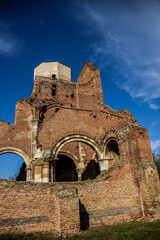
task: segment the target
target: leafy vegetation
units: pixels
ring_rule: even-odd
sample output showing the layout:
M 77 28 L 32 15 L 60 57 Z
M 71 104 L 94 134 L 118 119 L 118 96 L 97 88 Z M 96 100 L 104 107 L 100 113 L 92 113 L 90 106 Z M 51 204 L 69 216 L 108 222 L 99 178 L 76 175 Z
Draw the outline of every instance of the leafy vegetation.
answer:
M 10 176 L 9 175 L 8 180 L 16 180 L 16 179 L 18 175 L 19 174 L 15 174 L 15 175 Z
M 63 237 L 53 237 L 53 235 L 49 234 L 35 233 L 37 234 L 30 234 L 8 235 L 1 235 L 0 238 L 2 240 L 58 240 L 62 239 L 71 240 L 160 240 L 160 222 L 131 222 L 129 223 L 125 223 L 114 226 L 108 226 L 102 227 L 98 229 L 91 229 L 84 232 L 82 234 L 71 237 L 61 238 Z
M 157 153 L 153 151 L 153 158 L 158 170 L 159 176 L 160 179 L 160 151 Z

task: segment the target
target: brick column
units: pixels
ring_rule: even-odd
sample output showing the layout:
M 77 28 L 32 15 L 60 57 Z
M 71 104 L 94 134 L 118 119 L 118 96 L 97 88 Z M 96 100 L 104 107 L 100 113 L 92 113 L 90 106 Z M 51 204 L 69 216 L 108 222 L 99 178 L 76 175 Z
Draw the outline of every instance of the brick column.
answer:
M 67 235 L 65 234 L 72 234 L 70 235 L 78 234 L 80 230 L 80 224 L 79 205 L 79 199 L 77 193 L 77 189 L 74 187 L 70 186 L 66 186 L 62 188 L 61 186 L 57 186 L 55 190 L 56 196 L 58 199 L 60 210 L 60 235 L 65 236 Z

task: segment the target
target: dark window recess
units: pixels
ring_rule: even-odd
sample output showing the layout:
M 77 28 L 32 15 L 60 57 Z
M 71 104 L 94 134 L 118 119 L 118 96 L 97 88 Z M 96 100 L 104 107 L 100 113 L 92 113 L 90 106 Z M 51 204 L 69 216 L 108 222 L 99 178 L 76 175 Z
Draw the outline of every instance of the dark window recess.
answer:
M 54 74 L 52 74 L 52 78 L 53 80 L 56 79 L 56 75 Z
M 78 181 L 78 175 L 76 169 L 76 167 L 72 159 L 67 156 L 63 155 L 58 155 L 59 160 L 57 161 L 56 166 L 56 182 L 74 181 Z
M 57 108 L 56 107 L 55 112 L 58 112 L 59 110 L 59 108 Z
M 42 123 L 44 118 L 44 114 L 45 114 L 47 110 L 47 106 L 43 106 L 40 111 L 40 113 L 39 118 Z
M 75 97 L 74 96 L 74 92 L 72 95 L 71 93 L 71 98 Z
M 55 96 L 56 94 L 56 85 L 54 83 L 52 86 L 52 96 Z
M 106 150 L 107 150 L 107 152 L 111 151 L 116 153 L 117 155 L 121 155 L 119 154 L 119 150 L 118 143 L 114 140 L 112 140 L 108 142 Z

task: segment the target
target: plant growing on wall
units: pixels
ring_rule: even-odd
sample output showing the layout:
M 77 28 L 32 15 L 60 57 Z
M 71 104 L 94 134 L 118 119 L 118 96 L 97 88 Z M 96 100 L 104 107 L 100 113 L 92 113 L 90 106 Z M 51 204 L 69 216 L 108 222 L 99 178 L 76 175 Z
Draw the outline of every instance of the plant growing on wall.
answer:
M 157 153 L 153 151 L 153 157 L 155 164 L 156 164 L 159 176 L 160 179 L 160 149 L 158 153 Z

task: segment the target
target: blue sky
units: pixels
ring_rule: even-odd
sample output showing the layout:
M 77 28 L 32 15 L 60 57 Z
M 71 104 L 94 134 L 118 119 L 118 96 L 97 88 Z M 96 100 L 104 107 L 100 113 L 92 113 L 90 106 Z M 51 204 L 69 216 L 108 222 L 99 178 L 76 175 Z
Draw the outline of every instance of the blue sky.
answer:
M 30 96 L 33 84 L 33 71 L 36 66 L 42 62 L 51 61 L 59 61 L 71 67 L 73 80 L 76 81 L 79 73 L 83 65 L 86 61 L 92 61 L 96 67 L 100 67 L 105 103 L 106 104 L 117 110 L 124 108 L 129 109 L 136 118 L 139 123 L 148 130 L 153 150 L 158 151 L 160 148 L 160 23 L 160 0 L 136 0 L 132 1 L 120 0 L 107 0 L 103 1 L 87 0 L 70 0 L 62 1 L 48 0 L 44 1 L 0 0 L 0 7 L 0 84 L 1 88 L 0 101 L 1 106 L 0 119 L 12 123 L 14 122 L 15 103 L 21 98 L 25 98 Z M 2 164 L 1 167 L 0 178 L 3 171 L 6 175 L 6 170 L 3 170 L 5 156 L 1 154 L 0 159 Z

